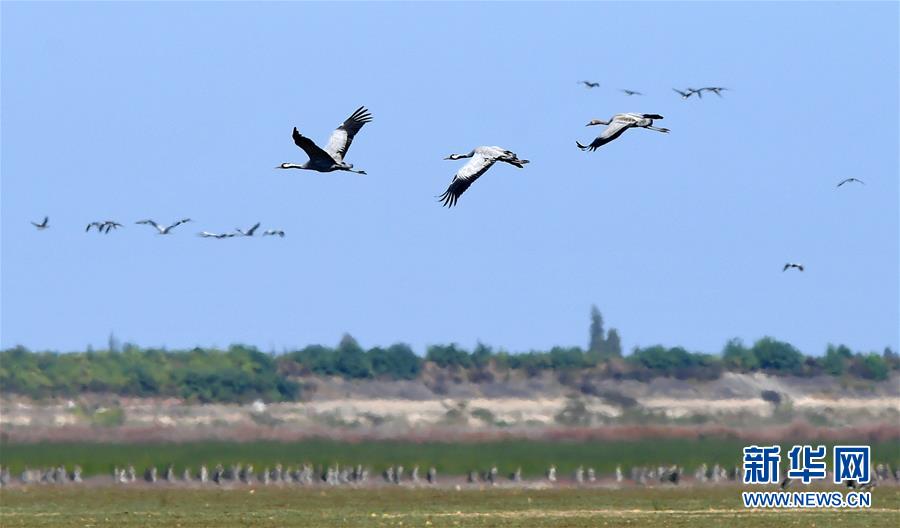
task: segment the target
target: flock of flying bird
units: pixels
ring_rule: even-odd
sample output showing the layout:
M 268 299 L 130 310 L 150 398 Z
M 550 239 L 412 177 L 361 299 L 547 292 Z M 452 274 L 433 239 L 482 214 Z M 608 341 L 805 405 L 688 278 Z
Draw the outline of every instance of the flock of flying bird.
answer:
M 231 233 L 214 233 L 207 231 L 203 231 L 198 235 L 205 238 L 215 238 L 220 239 L 238 236 L 253 236 L 260 226 L 261 222 L 258 222 L 248 229 L 237 228 Z M 172 230 L 178 226 L 193 221 L 189 218 L 185 218 L 169 225 L 161 225 L 150 219 L 140 220 L 134 224 L 149 225 L 156 229 L 159 235 L 167 235 L 171 234 Z M 107 234 L 112 230 L 123 226 L 124 225 L 112 220 L 90 222 L 85 228 L 85 232 L 89 232 L 93 227 L 99 233 Z M 268 229 L 263 232 L 263 236 L 274 236 L 285 237 L 285 232 L 280 229 Z M 49 217 L 45 216 L 41 223 L 31 222 L 37 230 L 43 230 L 49 228 Z
M 281 163 L 275 169 L 296 169 L 323 172 L 343 171 L 366 175 L 366 171 L 354 169 L 354 165 L 343 161 L 355 137 L 365 124 L 372 121 L 372 114 L 362 105 L 337 127 L 324 148 L 320 147 L 311 139 L 302 135 L 295 126 L 292 132 L 292 138 L 295 145 L 304 151 L 309 159 L 303 163 Z M 445 192 L 437 197 L 444 207 L 452 207 L 456 205 L 461 195 L 481 176 L 497 162 L 505 163 L 521 169 L 530 161 L 518 157 L 514 152 L 497 146 L 479 146 L 464 154 L 450 154 L 445 160 L 470 159 L 456 172 Z M 576 146 L 583 151 L 594 151 L 619 137 L 629 128 L 642 128 L 668 134 L 669 129 L 654 126 L 654 120 L 664 119 L 661 114 L 629 113 L 619 113 L 606 120 L 593 119 L 586 126 L 606 125 L 605 129 L 594 139 L 586 145 L 576 141 Z M 674 89 L 684 100 L 696 95 L 699 100 L 705 92 L 711 92 L 722 98 L 721 92 L 729 88 L 713 86 L 700 88 Z M 237 229 L 232 233 L 215 233 L 203 231 L 198 236 L 220 239 L 238 236 L 252 236 L 261 224 L 257 223 L 247 230 Z M 152 226 L 162 235 L 169 235 L 172 229 L 191 220 L 186 218 L 167 226 L 162 226 L 149 219 L 135 222 Z M 95 228 L 98 232 L 107 233 L 123 225 L 107 219 L 106 221 L 89 223 L 85 231 Z M 789 262 L 784 265 L 783 271 L 793 269 L 804 271 L 803 264 Z M 263 235 L 284 236 L 284 230 L 271 229 L 263 231 Z M 851 177 L 843 180 L 836 186 L 840 187 L 847 183 L 865 183 L 859 179 Z M 48 216 L 41 223 L 31 222 L 39 231 L 48 228 Z M 600 86 L 599 82 L 579 81 L 591 90 Z M 623 89 L 619 90 L 629 96 L 640 96 L 644 93 L 632 90 Z

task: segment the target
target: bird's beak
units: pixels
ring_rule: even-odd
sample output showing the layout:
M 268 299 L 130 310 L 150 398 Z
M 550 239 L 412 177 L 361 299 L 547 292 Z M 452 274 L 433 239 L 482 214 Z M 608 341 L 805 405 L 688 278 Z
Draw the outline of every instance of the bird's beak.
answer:
M 280 166 L 280 165 L 273 168 L 278 169 L 284 168 Z
M 448 157 L 443 158 L 443 160 L 452 160 L 452 157 L 448 156 Z
M 590 122 L 584 126 L 593 126 L 598 124 L 599 123 Z

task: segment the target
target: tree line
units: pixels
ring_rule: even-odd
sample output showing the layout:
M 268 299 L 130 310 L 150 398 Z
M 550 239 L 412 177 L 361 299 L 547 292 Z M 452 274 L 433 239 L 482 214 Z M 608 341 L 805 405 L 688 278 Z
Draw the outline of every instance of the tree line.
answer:
M 593 307 L 588 347 L 555 347 L 547 351 L 511 353 L 479 343 L 471 352 L 455 344 L 428 346 L 423 357 L 416 354 L 408 345 L 400 343 L 385 347 L 364 348 L 352 337 L 346 334 L 336 346 L 313 345 L 280 354 L 268 354 L 250 346 L 234 345 L 225 350 L 204 348 L 168 350 L 130 345 L 119 346 L 112 337 L 106 350 L 67 353 L 33 352 L 21 346 L 0 351 L 0 391 L 34 398 L 73 397 L 86 392 L 107 393 L 137 397 L 175 397 L 198 402 L 293 401 L 302 397 L 302 376 L 336 376 L 351 379 L 418 380 L 427 367 L 451 370 L 473 382 L 492 380 L 500 372 L 519 371 L 533 377 L 549 370 L 564 373 L 587 369 L 610 378 L 647 380 L 656 377 L 705 380 L 718 378 L 723 372 L 764 372 L 775 375 L 814 376 L 820 375 L 845 376 L 878 381 L 887 379 L 892 371 L 900 370 L 900 357 L 888 347 L 881 354 L 854 352 L 844 345 L 829 345 L 824 356 L 807 356 L 788 343 L 767 336 L 748 346 L 736 338 L 726 343 L 720 355 L 694 352 L 678 347 L 652 346 L 634 348 L 628 356 L 622 354 L 620 337 L 616 329 L 605 330 L 601 313 Z

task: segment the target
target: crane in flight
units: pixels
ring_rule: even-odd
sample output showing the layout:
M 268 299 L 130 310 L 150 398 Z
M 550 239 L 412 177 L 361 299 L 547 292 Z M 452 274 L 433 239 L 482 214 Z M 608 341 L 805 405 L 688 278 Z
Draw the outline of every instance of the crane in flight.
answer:
M 837 187 L 840 187 L 845 184 L 848 183 L 854 182 L 865 185 L 865 182 L 854 177 L 850 177 L 843 180 L 837 184 Z
M 372 116 L 365 107 L 359 107 L 351 116 L 341 123 L 331 136 L 327 145 L 324 149 L 315 144 L 313 140 L 304 136 L 294 127 L 292 135 L 295 144 L 305 152 L 310 159 L 303 164 L 283 163 L 275 168 L 310 170 L 321 172 L 344 171 L 360 174 L 366 174 L 365 170 L 353 170 L 353 165 L 344 162 L 344 158 L 355 136 L 366 123 L 372 121 Z
M 607 125 L 606 129 L 588 145 L 584 145 L 576 141 L 576 145 L 582 150 L 587 150 L 594 151 L 601 146 L 614 140 L 621 136 L 624 132 L 630 128 L 644 128 L 664 133 L 668 133 L 670 129 L 652 126 L 655 119 L 663 119 L 663 115 L 654 114 L 620 113 L 607 120 L 594 119 L 585 126 Z
M 165 227 L 161 226 L 154 221 L 150 219 L 143 220 L 135 222 L 137 224 L 141 224 L 150 225 L 157 229 L 159 235 L 166 235 L 170 234 L 171 230 L 180 225 L 191 221 L 191 218 L 185 218 L 178 221 L 171 225 Z
M 672 90 L 680 95 L 682 99 L 687 99 L 696 94 L 700 98 L 702 98 L 702 94 L 700 90 L 696 90 L 692 88 L 688 88 L 684 91 L 677 89 Z
M 49 226 L 49 222 L 48 224 L 49 219 L 48 216 L 45 216 L 40 224 L 32 221 L 31 224 L 35 226 L 38 230 L 43 230 L 48 228 Z
M 454 176 L 446 191 L 438 197 L 445 207 L 453 207 L 457 202 L 460 196 L 483 174 L 498 161 L 510 164 L 518 168 L 523 168 L 529 161 L 518 158 L 514 152 L 495 146 L 480 146 L 465 154 L 453 154 L 443 159 L 448 160 L 455 160 L 471 158 Z
M 244 230 L 240 228 L 236 228 L 236 232 L 243 236 L 253 236 L 255 232 L 259 227 L 261 222 L 257 222 L 257 223 L 245 231 Z
M 221 239 L 235 237 L 237 233 L 223 233 L 219 234 L 206 231 L 202 231 L 198 236 L 205 238 L 212 238 Z

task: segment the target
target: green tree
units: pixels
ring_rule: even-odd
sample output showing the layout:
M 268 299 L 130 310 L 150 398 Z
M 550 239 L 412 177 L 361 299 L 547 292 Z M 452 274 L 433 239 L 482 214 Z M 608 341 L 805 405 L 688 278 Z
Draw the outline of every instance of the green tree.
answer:
M 471 355 L 472 364 L 479 369 L 483 369 L 488 367 L 493 356 L 492 348 L 484 344 L 479 341 L 476 346 Z
M 874 353 L 862 354 L 858 355 L 855 359 L 853 369 L 856 374 L 863 378 L 878 381 L 882 381 L 887 379 L 889 374 L 889 368 L 883 356 L 873 352 Z
M 336 350 L 336 370 L 343 376 L 349 378 L 367 378 L 372 376 L 372 366 L 365 352 L 355 339 L 348 334 L 344 334 Z
M 415 379 L 421 370 L 422 361 L 407 344 L 397 343 L 385 349 L 377 347 L 369 350 L 367 354 L 369 358 L 373 373 L 377 376 L 381 376 L 396 379 Z
M 592 305 L 590 316 L 591 321 L 590 325 L 589 346 L 589 352 L 598 357 L 602 357 L 604 353 L 605 341 L 605 334 L 603 317 L 596 305 Z
M 822 366 L 827 373 L 831 375 L 838 376 L 844 374 L 848 362 L 853 356 L 852 351 L 847 347 L 843 345 L 836 346 L 829 344 L 826 351 L 826 354 L 822 362 Z
M 764 337 L 753 344 L 752 351 L 758 362 L 761 369 L 768 370 L 778 373 L 785 374 L 796 374 L 800 373 L 804 360 L 804 356 L 798 350 L 788 343 L 779 341 L 769 337 Z
M 621 339 L 616 328 L 611 328 L 608 332 L 605 344 L 606 356 L 609 357 L 622 357 Z
M 733 338 L 726 343 L 722 353 L 723 363 L 727 368 L 739 371 L 752 371 L 759 368 L 759 363 L 752 350 L 748 349 L 739 338 Z
M 428 347 L 426 355 L 426 359 L 441 367 L 448 367 L 469 368 L 472 364 L 470 355 L 464 350 L 460 348 L 455 343 L 448 345 L 433 345 Z

